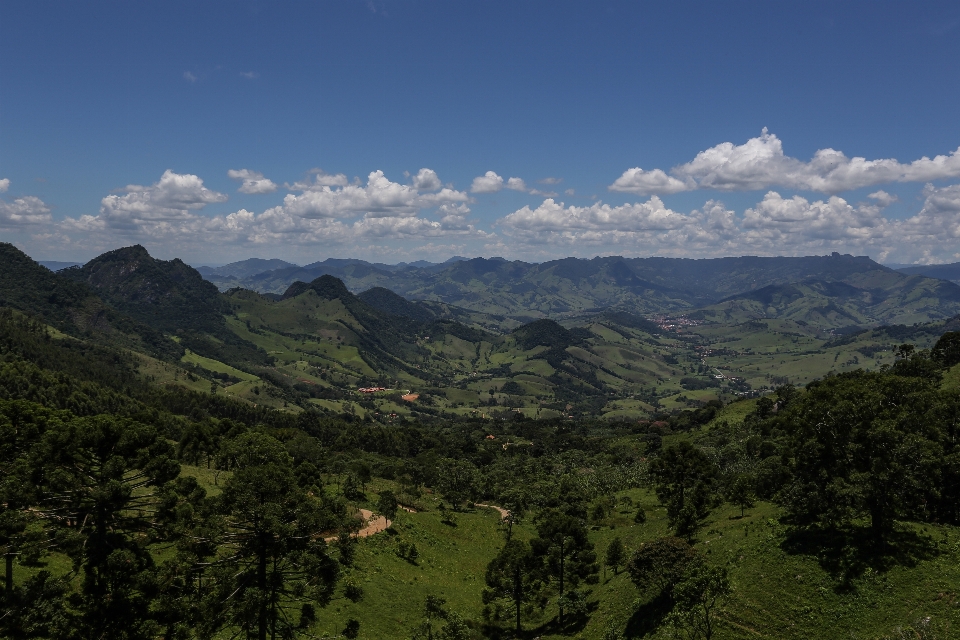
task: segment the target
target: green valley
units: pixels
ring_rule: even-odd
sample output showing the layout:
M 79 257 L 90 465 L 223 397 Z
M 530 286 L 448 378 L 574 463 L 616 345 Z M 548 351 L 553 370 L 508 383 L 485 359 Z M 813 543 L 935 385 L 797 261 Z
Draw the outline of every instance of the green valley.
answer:
M 326 264 L 341 270 L 263 290 L 235 287 L 220 291 L 209 280 L 229 276 L 246 283 L 258 268 L 306 271 L 276 261 L 198 272 L 177 260 L 157 261 L 141 247 L 118 249 L 81 266 L 53 273 L 9 245 L 0 245 L 0 470 L 0 546 L 6 559 L 0 627 L 5 638 L 209 638 L 341 637 L 354 638 L 857 638 L 865 640 L 956 637 L 960 622 L 955 596 L 960 586 L 960 443 L 960 321 L 954 283 L 890 270 L 862 258 L 730 259 L 715 262 L 605 259 L 538 265 L 469 260 L 430 266 Z

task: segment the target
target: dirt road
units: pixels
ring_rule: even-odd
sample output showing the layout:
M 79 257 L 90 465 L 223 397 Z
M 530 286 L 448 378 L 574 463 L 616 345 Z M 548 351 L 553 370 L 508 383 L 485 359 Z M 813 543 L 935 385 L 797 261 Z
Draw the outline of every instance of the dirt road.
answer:
M 474 505 L 477 507 L 483 507 L 493 509 L 500 513 L 501 519 L 506 519 L 509 515 L 509 511 L 501 507 L 495 505 L 485 504 L 480 504 L 478 503 Z
M 360 508 L 359 511 L 363 520 L 366 524 L 359 532 L 350 535 L 353 537 L 365 538 L 385 530 L 393 523 L 385 517 L 380 515 L 375 515 L 369 510 Z M 337 539 L 337 536 L 323 538 L 326 542 L 331 542 Z

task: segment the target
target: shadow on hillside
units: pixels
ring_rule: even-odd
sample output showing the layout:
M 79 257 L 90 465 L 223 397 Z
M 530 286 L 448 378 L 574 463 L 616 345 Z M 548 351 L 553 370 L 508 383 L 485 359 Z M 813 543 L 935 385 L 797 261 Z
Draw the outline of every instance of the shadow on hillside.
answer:
M 536 627 L 526 628 L 518 635 L 513 627 L 508 626 L 506 621 L 502 625 L 492 624 L 484 624 L 481 628 L 485 638 L 493 640 L 505 640 L 510 639 L 535 640 L 545 635 L 574 635 L 582 632 L 589 620 L 591 615 L 599 606 L 599 602 L 588 602 L 586 611 L 579 614 L 565 614 L 564 624 L 560 625 L 556 617 L 550 619 Z
M 624 635 L 628 638 L 639 638 L 654 634 L 673 607 L 669 598 L 663 594 L 642 604 L 633 614 L 627 623 Z
M 787 554 L 812 556 L 817 558 L 821 567 L 839 582 L 835 588 L 839 591 L 855 591 L 852 581 L 862 576 L 868 568 L 878 572 L 885 572 L 896 566 L 913 567 L 921 561 L 932 559 L 940 553 L 933 539 L 914 530 L 901 528 L 891 533 L 884 544 L 877 543 L 866 526 L 840 530 L 820 529 L 796 529 L 788 533 L 781 547 Z

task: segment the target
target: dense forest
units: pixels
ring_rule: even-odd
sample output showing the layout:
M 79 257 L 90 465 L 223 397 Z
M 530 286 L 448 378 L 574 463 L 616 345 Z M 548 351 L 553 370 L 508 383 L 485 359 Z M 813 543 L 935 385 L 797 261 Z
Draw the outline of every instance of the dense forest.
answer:
M 550 638 L 730 638 L 765 637 L 950 638 L 960 630 L 956 601 L 960 545 L 960 331 L 941 332 L 928 350 L 901 343 L 888 362 L 871 370 L 851 366 L 801 385 L 782 384 L 760 397 L 706 401 L 637 418 L 557 417 L 534 419 L 521 411 L 484 417 L 440 412 L 379 417 L 335 412 L 299 399 L 297 388 L 276 377 L 275 388 L 290 395 L 287 408 L 225 396 L 207 370 L 187 366 L 186 355 L 146 349 L 150 315 L 138 319 L 96 294 L 97 280 L 74 274 L 37 296 L 0 308 L 0 547 L 5 557 L 0 635 L 12 638 Z M 516 329 L 510 339 L 565 372 L 568 350 L 591 339 L 590 331 L 543 320 Z M 68 310 L 100 306 L 112 329 L 99 331 Z M 225 347 L 240 366 L 250 354 L 267 354 L 239 341 Z M 211 340 L 228 325 L 209 319 L 208 333 L 195 324 L 197 343 Z M 175 381 L 160 385 L 153 374 L 159 366 L 177 367 Z M 328 297 L 342 284 L 331 277 L 312 286 Z M 384 320 L 358 305 L 354 315 L 373 325 Z M 385 359 L 399 347 L 370 342 Z M 626 314 L 626 321 L 660 332 L 651 322 Z M 389 336 L 404 326 L 375 325 Z

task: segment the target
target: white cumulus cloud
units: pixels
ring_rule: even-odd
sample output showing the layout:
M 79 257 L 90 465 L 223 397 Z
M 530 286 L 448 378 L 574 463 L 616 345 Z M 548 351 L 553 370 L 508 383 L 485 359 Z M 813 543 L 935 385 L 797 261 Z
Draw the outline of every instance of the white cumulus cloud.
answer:
M 95 216 L 89 215 L 64 219 L 61 224 L 65 229 L 82 232 L 99 231 L 108 229 L 123 233 L 138 234 L 166 234 L 185 229 L 191 229 L 197 218 L 194 212 L 210 204 L 224 202 L 228 196 L 206 188 L 198 176 L 191 174 L 179 174 L 167 169 L 157 183 L 147 186 L 129 185 L 120 191 L 127 192 L 122 195 L 112 194 L 102 199 L 99 214 Z
M 306 191 L 300 195 L 289 194 L 284 198 L 283 209 L 294 215 L 307 218 L 336 218 L 354 215 L 363 215 L 367 217 L 406 217 L 415 215 L 418 210 L 447 204 L 468 202 L 469 197 L 466 193 L 444 188 L 435 193 L 420 193 L 416 187 L 390 181 L 380 170 L 369 173 L 366 186 L 349 184 L 334 190 L 329 187 Z
M 696 189 L 714 189 L 724 191 L 744 191 L 768 189 L 774 186 L 832 194 L 868 186 L 897 182 L 924 182 L 937 179 L 960 177 L 960 148 L 949 154 L 902 163 L 894 159 L 869 160 L 862 157 L 847 157 L 842 151 L 821 148 L 808 163 L 784 154 L 781 139 L 764 129 L 759 137 L 753 138 L 741 145 L 725 142 L 700 152 L 692 161 L 673 168 L 668 174 L 659 168 L 648 171 L 637 168 L 627 170 L 610 186 L 609 190 L 642 194 L 667 194 Z
M 439 189 L 442 185 L 438 176 L 434 170 L 427 168 L 421 168 L 417 174 L 413 178 L 413 184 L 415 188 L 421 191 L 434 191 Z
M 745 243 L 754 246 L 785 246 L 819 243 L 825 248 L 841 245 L 865 246 L 888 235 L 890 224 L 881 214 L 878 206 L 855 207 L 840 197 L 832 196 L 826 200 L 811 201 L 796 195 L 786 199 L 778 193 L 771 191 L 766 194 L 761 202 L 745 211 L 742 225 Z
M 667 175 L 664 171 L 657 169 L 646 171 L 640 168 L 631 168 L 626 171 L 608 188 L 612 191 L 634 193 L 640 195 L 663 194 L 672 194 L 689 190 L 696 186 L 692 183 L 688 183 Z
M 263 174 L 259 172 L 246 169 L 242 169 L 238 170 L 230 169 L 227 176 L 232 179 L 242 181 L 238 191 L 247 194 L 266 194 L 275 192 L 278 187 L 272 180 L 265 178 Z
M 0 200 L 0 226 L 6 226 L 35 225 L 45 223 L 51 220 L 50 208 L 40 199 L 34 196 L 25 196 L 10 202 Z
M 507 181 L 505 187 L 508 189 L 518 191 L 525 192 L 527 191 L 527 187 L 524 180 L 520 178 L 516 177 L 510 177 Z
M 5 178 L 0 180 L 0 193 L 4 193 L 8 191 L 10 184 L 10 179 Z
M 492 171 L 488 171 L 483 175 L 473 179 L 470 191 L 473 193 L 494 193 L 500 191 L 503 187 L 504 181 L 502 177 Z

